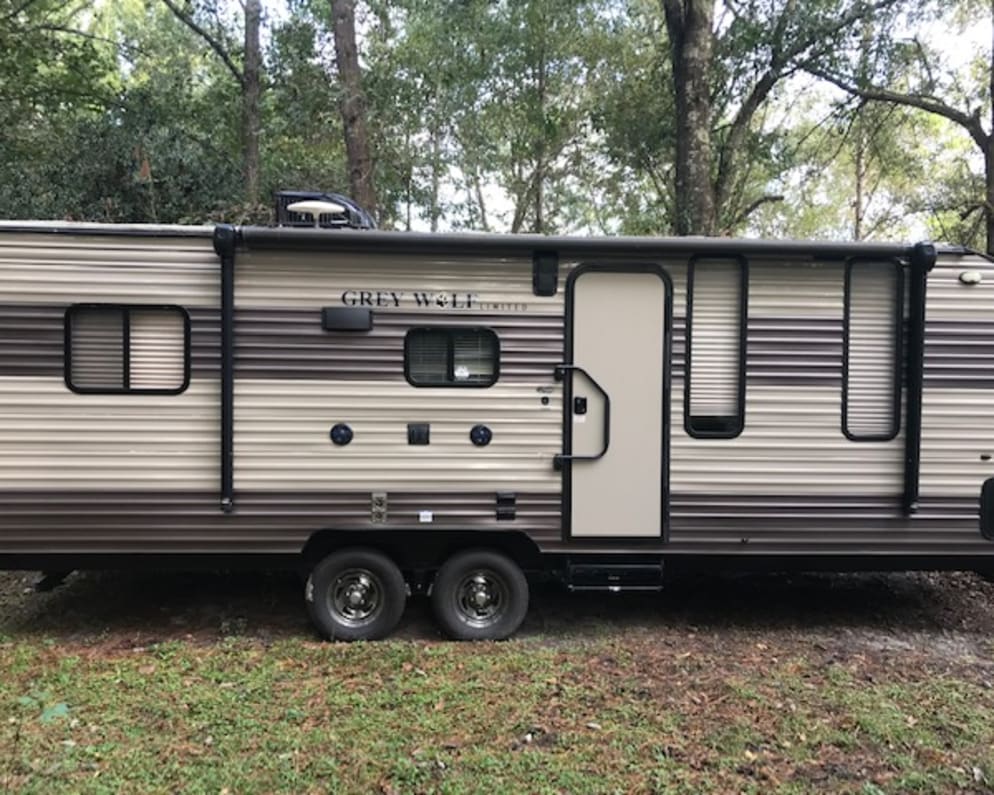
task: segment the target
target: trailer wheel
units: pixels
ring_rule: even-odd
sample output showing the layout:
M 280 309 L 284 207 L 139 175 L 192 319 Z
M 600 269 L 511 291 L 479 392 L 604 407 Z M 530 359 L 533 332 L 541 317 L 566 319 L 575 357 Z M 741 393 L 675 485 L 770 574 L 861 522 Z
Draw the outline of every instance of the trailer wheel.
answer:
M 431 594 L 431 601 L 435 617 L 444 633 L 455 640 L 497 640 L 507 638 L 518 629 L 527 612 L 529 597 L 528 583 L 519 566 L 504 554 L 488 550 L 468 550 L 454 555 L 443 564 L 434 581 Z
M 320 632 L 329 639 L 350 641 L 380 639 L 386 637 L 397 625 L 405 608 L 406 600 L 406 586 L 402 573 L 392 560 L 378 551 L 364 548 L 350 548 L 333 553 L 316 565 L 307 581 L 305 595 L 310 617 Z

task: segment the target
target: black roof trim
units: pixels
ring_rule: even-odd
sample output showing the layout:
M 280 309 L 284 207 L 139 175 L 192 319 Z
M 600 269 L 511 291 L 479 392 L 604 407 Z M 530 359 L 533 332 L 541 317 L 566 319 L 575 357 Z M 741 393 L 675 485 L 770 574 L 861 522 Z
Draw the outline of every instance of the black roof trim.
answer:
M 853 256 L 910 259 L 914 248 L 911 244 L 876 242 L 850 242 L 701 237 L 610 237 L 550 236 L 530 234 L 397 232 L 393 231 L 244 226 L 234 227 L 237 243 L 249 249 L 273 249 L 311 251 L 376 251 L 385 253 L 466 254 L 486 254 L 497 256 L 531 257 L 535 251 L 555 252 L 559 255 L 585 259 L 599 257 L 657 258 L 661 256 L 795 256 L 811 259 L 843 260 Z M 0 221 L 0 233 L 25 233 L 89 236 L 160 238 L 210 238 L 216 233 L 213 225 L 194 226 L 137 224 L 85 223 L 55 221 Z M 972 254 L 994 261 L 990 255 L 959 245 L 935 244 L 938 254 Z
M 915 246 L 906 244 L 866 242 L 792 241 L 698 237 L 590 237 L 468 233 L 433 233 L 304 229 L 296 228 L 242 227 L 238 229 L 240 242 L 246 249 L 268 249 L 310 251 L 375 251 L 379 253 L 409 253 L 442 254 L 463 253 L 529 257 L 537 250 L 556 252 L 560 255 L 586 258 L 612 256 L 652 258 L 667 255 L 701 256 L 758 255 L 840 260 L 855 256 L 909 259 Z M 940 247 L 941 253 L 969 253 L 961 247 Z
M 20 222 L 0 222 L 0 233 L 41 234 L 49 234 L 84 237 L 89 236 L 158 238 L 211 238 L 214 230 L 213 225 L 192 225 L 120 224 L 54 221 L 48 222 Z

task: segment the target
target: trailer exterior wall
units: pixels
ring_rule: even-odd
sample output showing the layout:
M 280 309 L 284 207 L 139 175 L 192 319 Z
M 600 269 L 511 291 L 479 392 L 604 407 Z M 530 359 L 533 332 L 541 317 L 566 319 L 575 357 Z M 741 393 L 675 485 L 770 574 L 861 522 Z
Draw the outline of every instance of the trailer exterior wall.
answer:
M 565 348 L 562 289 L 569 269 L 583 262 L 659 262 L 674 286 L 669 541 L 654 548 L 667 555 L 912 556 L 973 561 L 994 552 L 978 531 L 979 488 L 994 468 L 980 457 L 994 452 L 994 269 L 982 259 L 946 252 L 928 280 L 920 510 L 908 518 L 901 508 L 905 424 L 891 442 L 851 442 L 840 431 L 844 253 L 892 257 L 896 249 L 838 248 L 834 259 L 776 246 L 741 246 L 749 255 L 745 430 L 734 439 L 693 439 L 682 429 L 687 250 L 695 241 L 591 245 L 588 258 L 580 240 L 561 245 L 560 292 L 546 299 L 532 295 L 531 255 L 500 240 L 446 247 L 421 237 L 397 235 L 406 245 L 386 252 L 380 236 L 325 235 L 325 251 L 303 250 L 292 236 L 283 248 L 249 246 L 236 252 L 234 509 L 226 514 L 219 506 L 219 267 L 208 234 L 116 236 L 110 227 L 92 235 L 61 225 L 59 233 L 24 231 L 0 233 L 0 546 L 2 556 L 55 554 L 296 554 L 317 529 L 523 530 L 548 553 L 646 552 L 647 547 L 569 542 L 561 531 L 561 480 L 551 461 L 561 450 L 562 386 L 552 376 Z M 62 332 L 65 309 L 77 302 L 180 304 L 191 313 L 193 374 L 189 389 L 180 396 L 75 395 L 64 386 Z M 417 389 L 403 378 L 403 336 L 410 327 L 437 324 L 494 328 L 501 340 L 501 378 L 487 389 Z M 478 296 L 474 306 L 375 306 L 369 335 L 321 331 L 321 308 L 342 303 L 347 292 Z M 331 445 L 327 430 L 338 420 L 354 425 L 357 439 L 344 449 Z M 494 506 L 497 491 L 516 493 L 516 518 L 498 523 Z M 432 423 L 429 447 L 407 445 L 407 422 Z M 470 444 L 467 430 L 479 421 L 493 427 L 494 441 L 484 449 Z M 387 521 L 371 522 L 370 502 L 372 491 L 388 494 Z M 984 273 L 981 285 L 963 286 L 957 275 L 966 268 Z

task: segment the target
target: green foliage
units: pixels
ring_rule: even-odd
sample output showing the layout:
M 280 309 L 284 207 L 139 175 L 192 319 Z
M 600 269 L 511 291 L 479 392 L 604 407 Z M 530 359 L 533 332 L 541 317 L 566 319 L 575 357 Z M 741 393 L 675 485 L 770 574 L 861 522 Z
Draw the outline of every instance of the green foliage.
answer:
M 670 48 L 659 0 L 442 0 L 367 0 L 358 4 L 361 57 L 384 226 L 399 228 L 466 228 L 517 231 L 665 234 L 673 229 L 675 133 Z M 737 0 L 721 5 L 716 23 L 712 91 L 713 181 L 724 185 L 718 231 L 811 237 L 852 237 L 856 204 L 861 205 L 861 237 L 932 236 L 956 242 L 983 242 L 983 166 L 962 134 L 915 111 L 855 105 L 789 76 L 811 64 L 845 68 L 861 80 L 935 94 L 964 109 L 990 108 L 990 57 L 981 49 L 957 65 L 928 32 L 938 24 L 965 33 L 991 10 L 975 0 L 918 4 L 894 0 L 866 22 L 836 30 L 839 18 L 857 8 L 856 0 Z M 0 216 L 167 222 L 268 221 L 268 208 L 244 205 L 241 176 L 240 85 L 222 59 L 158 0 L 123 0 L 113 3 L 0 0 L 0 101 L 7 121 L 0 129 Z M 343 191 L 348 182 L 328 3 L 324 0 L 288 0 L 265 19 L 261 143 L 262 194 L 286 187 Z M 237 5 L 202 0 L 183 7 L 240 62 L 241 23 Z M 738 126 L 758 81 L 776 66 L 787 78 Z
M 948 672 L 932 658 L 869 654 L 833 637 L 830 657 L 791 633 L 707 633 L 708 639 L 683 631 L 623 631 L 598 625 L 594 636 L 566 631 L 555 646 L 541 640 L 488 644 L 445 644 L 402 641 L 341 645 L 285 640 L 180 641 L 139 649 L 122 649 L 120 643 L 62 644 L 57 653 L 27 635 L 0 650 L 0 701 L 6 718 L 0 725 L 0 785 L 11 792 L 148 791 L 239 792 L 665 792 L 839 792 L 978 791 L 990 786 L 994 741 L 989 714 L 994 704 L 981 661 Z

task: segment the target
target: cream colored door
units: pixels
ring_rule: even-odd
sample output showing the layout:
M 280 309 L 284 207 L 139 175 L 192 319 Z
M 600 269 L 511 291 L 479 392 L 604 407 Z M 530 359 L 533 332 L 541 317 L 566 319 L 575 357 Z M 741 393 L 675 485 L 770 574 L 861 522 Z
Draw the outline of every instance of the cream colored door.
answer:
M 581 266 L 568 288 L 571 362 L 563 372 L 567 382 L 565 486 L 569 508 L 569 534 L 575 538 L 663 538 L 667 465 L 666 457 L 668 357 L 667 331 L 668 281 L 660 270 L 650 267 L 628 270 Z

